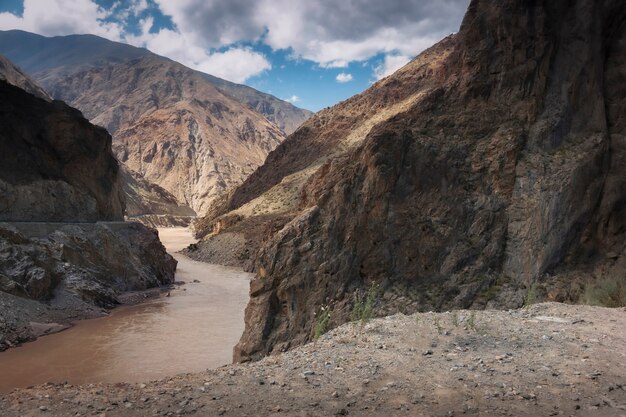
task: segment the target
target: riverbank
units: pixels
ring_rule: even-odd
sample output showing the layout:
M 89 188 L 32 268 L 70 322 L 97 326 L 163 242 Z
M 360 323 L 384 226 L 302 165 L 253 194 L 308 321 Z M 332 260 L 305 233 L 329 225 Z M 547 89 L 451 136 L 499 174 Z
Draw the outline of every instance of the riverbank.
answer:
M 145 384 L 47 385 L 13 392 L 0 398 L 0 406 L 6 417 L 21 416 L 71 415 L 126 416 L 212 415 L 243 416 L 293 415 L 312 416 L 352 415 L 359 416 L 399 415 L 448 416 L 623 416 L 626 412 L 626 310 L 549 303 L 511 311 L 459 311 L 444 313 L 422 313 L 409 316 L 397 315 L 371 321 L 361 332 L 350 323 L 323 335 L 318 341 L 254 363 L 225 366 L 216 370 L 177 376 Z
M 176 261 L 167 253 L 154 230 L 133 222 L 63 223 L 14 223 L 0 223 L 0 351 L 4 350 L 34 339 L 43 334 L 65 328 L 76 320 L 88 319 L 105 315 L 109 309 L 123 302 L 133 302 L 145 299 L 154 293 L 152 289 L 170 285 L 174 280 Z
M 139 304 L 118 306 L 104 317 L 76 322 L 75 326 L 60 334 L 51 335 L 0 354 L 0 392 L 50 381 L 86 384 L 97 382 L 140 382 L 185 372 L 194 372 L 227 364 L 232 361 L 232 350 L 244 328 L 243 314 L 247 299 L 250 275 L 236 269 L 196 262 L 176 252 L 194 240 L 187 228 L 159 229 L 160 237 L 167 249 L 177 260 L 176 282 L 187 284 L 166 289 L 166 297 L 159 288 L 153 290 L 155 298 L 143 298 L 144 293 L 125 294 L 124 297 L 144 301 Z M 105 314 L 103 309 L 95 313 Z

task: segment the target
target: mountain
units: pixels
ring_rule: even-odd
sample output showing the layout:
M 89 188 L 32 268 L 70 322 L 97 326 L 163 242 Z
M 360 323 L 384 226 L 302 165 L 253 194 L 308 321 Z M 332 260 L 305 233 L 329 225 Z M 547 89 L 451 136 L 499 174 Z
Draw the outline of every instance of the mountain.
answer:
M 200 73 L 143 49 L 113 42 L 89 34 L 49 38 L 18 31 L 0 32 L 0 50 L 38 81 L 52 96 L 80 109 L 91 121 L 108 129 L 113 136 L 115 155 L 131 169 L 174 195 L 182 205 L 187 205 L 201 214 L 213 198 L 228 188 L 240 184 L 285 137 L 283 129 L 292 130 L 311 114 L 263 93 Z
M 48 37 L 18 30 L 0 31 L 0 51 L 50 91 L 59 79 L 84 70 L 108 64 L 122 63 L 146 57 L 158 58 L 168 60 L 145 49 L 107 40 L 94 35 L 76 35 Z M 198 71 L 193 72 L 204 78 L 226 95 L 245 104 L 258 111 L 290 135 L 299 125 L 312 115 L 310 111 L 298 108 L 269 94 L 258 91 L 246 86 L 230 82 Z
M 458 34 L 448 37 L 363 93 L 315 115 L 271 153 L 265 163 L 238 188 L 212 206 L 202 224 L 200 235 L 264 219 L 283 219 L 281 227 L 268 228 L 257 240 L 264 242 L 256 258 L 256 277 L 251 284 L 245 331 L 234 353 L 237 360 L 254 358 L 311 340 L 320 306 L 329 305 L 332 325 L 348 321 L 360 294 L 379 287 L 377 314 L 460 308 L 515 307 L 538 300 L 578 301 L 585 287 L 606 280 L 622 286 L 626 270 L 626 101 L 626 10 L 620 0 L 531 2 L 516 0 L 496 2 L 472 1 Z
M 0 80 L 6 81 L 7 83 L 18 87 L 38 97 L 49 101 L 53 99 L 36 83 L 4 56 L 0 55 Z

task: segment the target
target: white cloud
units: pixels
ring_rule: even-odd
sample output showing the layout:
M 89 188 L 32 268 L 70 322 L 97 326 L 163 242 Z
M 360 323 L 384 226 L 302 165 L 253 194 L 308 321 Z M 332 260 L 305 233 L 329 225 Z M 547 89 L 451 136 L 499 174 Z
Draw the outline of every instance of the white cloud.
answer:
M 294 104 L 300 101 L 300 97 L 297 96 L 297 95 L 293 95 L 290 97 L 283 100 L 289 102 L 293 104 Z
M 101 8 L 92 0 L 25 0 L 23 17 L 0 12 L 0 29 L 21 29 L 50 36 L 80 33 L 90 33 L 114 40 L 119 40 L 145 47 L 191 67 L 237 82 L 242 82 L 272 67 L 263 53 L 241 46 L 241 43 L 260 42 L 276 50 L 287 50 L 292 59 L 305 59 L 313 61 L 323 68 L 345 68 L 353 61 L 366 61 L 379 54 L 385 54 L 385 60 L 376 71 L 377 78 L 385 75 L 446 35 L 457 30 L 469 0 L 353 0 L 346 2 L 331 0 L 159 0 L 118 0 L 108 9 Z M 153 21 L 145 18 L 153 3 L 176 25 L 173 29 L 162 29 L 157 33 L 150 33 Z M 141 34 L 134 36 L 127 31 L 131 15 L 142 19 Z
M 345 83 L 349 82 L 353 80 L 353 76 L 349 73 L 346 73 L 342 72 L 336 76 L 336 81 L 340 83 Z
M 383 62 L 374 69 L 374 74 L 378 80 L 390 75 L 408 63 L 411 59 L 411 57 L 402 55 L 393 55 L 387 54 L 384 58 Z
M 0 14 L 0 29 L 18 29 L 50 36 L 74 34 L 93 34 L 117 41 L 122 38 L 123 28 L 116 23 L 102 21 L 109 16 L 108 12 L 90 0 L 24 0 L 24 11 L 21 17 L 5 12 Z
M 241 47 L 239 48 L 231 48 L 223 52 L 217 52 L 207 55 L 205 59 L 198 63 L 196 69 L 209 74 L 238 83 L 242 83 L 252 77 L 260 74 L 272 68 L 271 64 L 265 56 L 259 53 L 254 51 L 250 48 Z
M 197 44 L 193 36 L 174 30 L 162 29 L 155 33 L 148 33 L 153 23 L 152 18 L 148 18 L 141 21 L 142 34 L 138 36 L 127 36 L 126 40 L 133 45 L 144 47 L 160 55 L 166 56 L 191 68 L 200 71 L 237 83 L 242 83 L 254 76 L 271 69 L 271 63 L 264 55 L 247 47 L 230 47 L 224 51 L 210 52 Z
M 291 50 L 293 58 L 302 58 L 314 61 L 324 68 L 344 68 L 351 62 L 366 60 L 380 53 L 413 56 L 445 36 L 457 30 L 469 0 L 388 0 L 384 2 L 377 0 L 354 0 L 347 2 L 338 2 L 334 0 L 234 0 L 227 1 L 205 0 L 155 0 L 165 14 L 169 15 L 182 33 L 195 37 L 197 42 L 207 48 L 213 48 L 241 41 L 261 41 L 276 50 Z

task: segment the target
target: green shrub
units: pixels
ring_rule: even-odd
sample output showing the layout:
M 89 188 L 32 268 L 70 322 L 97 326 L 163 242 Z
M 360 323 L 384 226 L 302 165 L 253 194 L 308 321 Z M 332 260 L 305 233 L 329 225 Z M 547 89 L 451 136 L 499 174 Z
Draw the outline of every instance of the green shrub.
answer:
M 378 297 L 379 287 L 377 284 L 372 284 L 369 289 L 365 298 L 363 299 L 357 290 L 355 303 L 351 315 L 351 321 L 355 322 L 359 322 L 362 329 L 373 316 L 374 307 Z
M 328 327 L 332 314 L 330 307 L 327 305 L 321 305 L 320 312 L 316 314 L 316 321 L 314 331 L 314 339 L 316 340 L 328 331 Z
M 468 326 L 471 330 L 476 331 L 476 325 L 475 318 L 476 314 L 475 311 L 471 311 L 470 316 L 468 322 Z
M 539 286 L 538 282 L 533 282 L 528 289 L 525 299 L 525 306 L 529 306 L 538 302 Z
M 616 277 L 606 277 L 586 286 L 583 296 L 583 302 L 590 305 L 610 307 L 626 307 L 626 283 L 624 279 L 620 279 Z

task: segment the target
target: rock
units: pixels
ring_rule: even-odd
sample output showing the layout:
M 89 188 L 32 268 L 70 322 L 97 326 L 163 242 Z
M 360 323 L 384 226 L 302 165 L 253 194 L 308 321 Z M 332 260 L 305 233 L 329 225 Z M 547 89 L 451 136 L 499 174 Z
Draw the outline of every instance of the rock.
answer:
M 484 2 L 473 0 L 459 32 L 441 41 L 391 76 L 379 81 L 365 92 L 316 115 L 270 154 L 264 164 L 230 195 L 213 214 L 217 219 L 248 202 L 265 200 L 297 172 L 304 172 L 296 193 L 286 191 L 280 196 L 299 199 L 284 227 L 259 237 L 265 242 L 257 254 L 255 269 L 266 285 L 252 296 L 246 312 L 246 329 L 234 353 L 237 360 L 257 359 L 285 343 L 295 346 L 312 339 L 313 313 L 325 304 L 335 305 L 333 325 L 348 321 L 357 289 L 363 294 L 375 282 L 383 288 L 375 314 L 407 313 L 402 297 L 417 301 L 418 310 L 466 308 L 517 308 L 531 298 L 578 302 L 582 285 L 593 276 L 623 276 L 626 271 L 623 248 L 626 239 L 625 110 L 620 87 L 625 81 L 626 31 L 621 23 L 626 12 L 619 0 L 576 0 L 576 7 L 563 0 L 539 4 L 522 1 Z M 602 255 L 609 251 L 622 254 L 617 260 Z M 523 59 L 518 51 L 529 51 Z
M 125 204 L 119 174 L 119 165 L 111 151 L 111 137 L 103 128 L 92 125 L 76 110 L 58 101 L 50 102 L 34 96 L 0 80 L 0 94 L 3 98 L 0 107 L 0 204 L 0 221 L 91 222 L 101 220 L 123 220 Z

